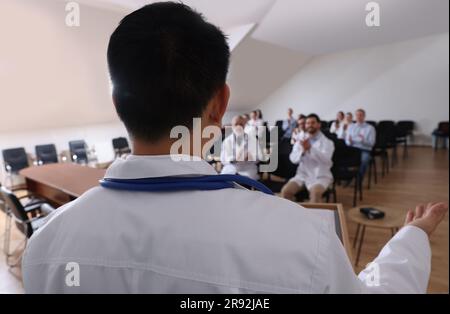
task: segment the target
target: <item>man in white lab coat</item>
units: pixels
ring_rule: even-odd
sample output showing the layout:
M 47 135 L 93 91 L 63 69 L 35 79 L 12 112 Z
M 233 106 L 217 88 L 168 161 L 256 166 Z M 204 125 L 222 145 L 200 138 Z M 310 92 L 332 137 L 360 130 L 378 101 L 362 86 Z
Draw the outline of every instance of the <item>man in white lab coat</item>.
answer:
M 357 276 L 334 229 L 334 224 L 287 200 L 236 186 L 214 190 L 200 189 L 147 192 L 136 189 L 118 190 L 97 186 L 49 215 L 47 223 L 34 234 L 27 245 L 22 264 L 24 286 L 27 293 L 315 293 L 360 293 L 373 292 L 394 293 L 404 292 L 425 293 L 429 277 L 431 253 L 428 237 L 446 214 L 446 204 L 434 204 L 411 211 L 407 218 L 406 225 L 386 246 L 375 260 L 380 278 L 374 286 L 369 268 Z M 214 169 L 198 155 L 192 159 L 193 149 L 187 156 L 169 155 L 175 140 L 169 136 L 173 127 L 183 125 L 193 129 L 192 117 L 200 116 L 203 127 L 220 125 L 230 97 L 229 87 L 225 84 L 230 54 L 225 37 L 219 29 L 205 21 L 199 14 L 180 3 L 162 2 L 148 5 L 125 17 L 111 37 L 108 49 L 108 63 L 113 85 L 113 98 L 118 114 L 132 137 L 133 154 L 125 159 L 117 159 L 106 172 L 105 179 L 114 182 L 125 182 L 136 187 L 143 179 L 154 182 L 218 176 Z M 196 138 L 192 131 L 189 143 Z
M 259 180 L 258 167 L 258 161 L 264 161 L 264 152 L 259 140 L 254 132 L 247 133 L 244 131 L 245 125 L 244 119 L 240 116 L 235 116 L 232 121 L 232 130 L 231 134 L 227 136 L 222 144 L 221 155 L 221 162 L 223 166 L 221 174 L 237 174 L 248 177 L 255 180 Z
M 295 200 L 295 195 L 305 188 L 308 190 L 311 203 L 319 203 L 325 191 L 333 183 L 333 177 L 331 173 L 332 162 L 332 158 L 334 151 L 334 143 L 323 134 L 320 130 L 321 125 L 320 118 L 315 114 L 311 114 L 306 119 L 306 133 L 294 143 L 290 158 L 291 162 L 299 165 L 296 176 L 290 180 L 282 189 L 281 194 L 282 197 L 290 200 Z

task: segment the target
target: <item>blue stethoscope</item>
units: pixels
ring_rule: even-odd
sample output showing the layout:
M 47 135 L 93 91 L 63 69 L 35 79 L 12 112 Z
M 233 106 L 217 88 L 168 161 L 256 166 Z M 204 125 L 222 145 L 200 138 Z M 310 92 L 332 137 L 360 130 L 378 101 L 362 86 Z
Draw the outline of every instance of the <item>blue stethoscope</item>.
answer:
M 152 192 L 164 192 L 187 191 L 193 191 L 197 190 L 204 191 L 220 190 L 225 189 L 236 188 L 236 184 L 244 185 L 269 195 L 274 195 L 274 193 L 267 187 L 263 184 L 250 178 L 238 175 L 207 175 L 209 176 L 187 177 L 172 177 L 154 178 L 132 179 L 119 179 L 107 178 L 100 180 L 100 185 L 105 188 L 117 190 L 129 191 Z

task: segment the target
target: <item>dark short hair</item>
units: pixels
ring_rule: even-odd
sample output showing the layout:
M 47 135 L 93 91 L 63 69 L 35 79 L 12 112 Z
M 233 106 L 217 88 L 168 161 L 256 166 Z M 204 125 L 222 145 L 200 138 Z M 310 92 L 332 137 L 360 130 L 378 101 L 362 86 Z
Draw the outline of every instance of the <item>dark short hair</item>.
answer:
M 316 114 L 312 113 L 314 114 L 310 114 L 305 118 L 307 119 L 314 118 L 318 121 L 317 122 L 321 123 L 321 121 L 320 117 Z
M 302 119 L 306 119 L 306 116 L 302 114 L 300 114 L 297 119 L 298 120 Z
M 256 114 L 258 114 L 260 119 L 263 119 L 263 114 L 261 110 L 259 109 L 255 111 L 258 113 Z
M 357 109 L 356 112 L 360 112 L 364 114 L 364 117 L 366 115 L 366 111 L 363 109 Z
M 201 116 L 208 103 L 219 89 L 225 85 L 229 65 L 230 51 L 224 34 L 219 28 L 205 21 L 202 15 L 182 3 L 170 2 L 160 2 L 147 5 L 125 17 L 111 36 L 107 54 L 109 70 L 113 87 L 113 96 L 117 112 L 131 136 L 145 140 L 155 141 L 168 134 L 175 125 L 182 125 L 192 127 L 192 118 Z

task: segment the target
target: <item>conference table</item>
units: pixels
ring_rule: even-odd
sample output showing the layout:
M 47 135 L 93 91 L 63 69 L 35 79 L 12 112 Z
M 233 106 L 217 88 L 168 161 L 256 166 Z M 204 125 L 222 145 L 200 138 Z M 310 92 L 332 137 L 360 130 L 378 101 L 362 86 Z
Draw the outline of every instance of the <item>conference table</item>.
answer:
M 58 207 L 67 203 L 77 198 L 91 188 L 99 185 L 99 180 L 103 178 L 106 170 L 84 166 L 72 163 L 57 163 L 40 166 L 35 166 L 23 169 L 19 174 L 25 178 L 27 187 L 29 191 L 38 197 L 46 199 L 52 205 Z

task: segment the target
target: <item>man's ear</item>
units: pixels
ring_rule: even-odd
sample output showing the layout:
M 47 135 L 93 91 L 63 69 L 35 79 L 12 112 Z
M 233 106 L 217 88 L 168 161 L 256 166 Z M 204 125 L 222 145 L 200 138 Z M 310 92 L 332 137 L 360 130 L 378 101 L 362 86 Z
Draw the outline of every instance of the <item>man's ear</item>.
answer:
M 210 103 L 208 107 L 208 120 L 213 124 L 220 125 L 223 117 L 227 108 L 231 93 L 228 85 L 224 83 L 224 86 L 218 90 L 218 91 Z

